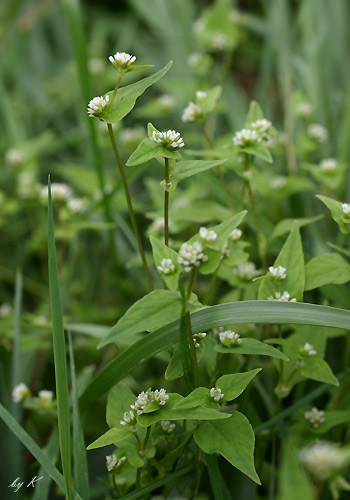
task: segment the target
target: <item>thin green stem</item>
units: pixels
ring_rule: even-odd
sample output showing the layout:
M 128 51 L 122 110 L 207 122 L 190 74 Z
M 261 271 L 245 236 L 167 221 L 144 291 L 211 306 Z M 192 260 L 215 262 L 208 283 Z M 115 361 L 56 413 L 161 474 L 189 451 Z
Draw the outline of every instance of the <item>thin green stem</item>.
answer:
M 190 281 L 188 287 L 186 296 L 186 300 L 189 300 L 191 296 L 193 286 L 196 274 L 197 269 L 195 268 L 193 268 L 191 272 Z
M 199 487 L 200 481 L 200 450 L 198 446 L 197 447 L 195 453 L 195 467 L 194 486 L 192 496 L 192 500 L 194 500 L 197 495 Z
M 170 176 L 169 159 L 165 157 L 165 189 L 164 210 L 164 242 L 166 246 L 168 246 L 169 234 L 169 221 L 168 217 L 169 209 L 169 191 L 168 191 L 170 183 Z
M 142 446 L 142 450 L 144 453 L 147 447 L 150 435 L 151 430 L 151 426 L 148 426 L 147 429 L 146 434 L 143 445 Z
M 206 304 L 210 301 L 214 288 L 218 272 L 220 267 L 222 260 L 212 275 L 211 278 L 208 290 L 204 298 L 204 299 L 203 303 Z
M 121 74 L 120 74 L 118 79 L 116 83 L 110 104 L 110 106 L 111 108 L 113 104 L 116 96 L 117 91 L 120 85 L 121 81 L 123 75 Z
M 190 312 L 187 312 L 185 317 L 186 323 L 186 328 L 187 332 L 188 342 L 190 348 L 190 352 L 193 370 L 194 376 L 194 380 L 195 388 L 200 386 L 199 385 L 199 376 L 197 359 L 195 349 L 196 349 L 194 344 L 190 316 Z
M 110 138 L 115 157 L 121 176 L 125 194 L 132 224 L 136 238 L 141 258 L 146 276 L 148 284 L 150 290 L 153 290 L 154 288 L 150 273 L 148 267 L 143 246 L 140 234 L 138 228 L 133 208 L 130 194 L 126 177 L 124 169 L 119 154 L 114 136 L 112 124 L 108 123 L 107 125 Z
M 136 478 L 136 482 L 135 487 L 137 491 L 140 488 L 141 484 L 141 470 L 142 470 L 139 466 L 137 469 Z

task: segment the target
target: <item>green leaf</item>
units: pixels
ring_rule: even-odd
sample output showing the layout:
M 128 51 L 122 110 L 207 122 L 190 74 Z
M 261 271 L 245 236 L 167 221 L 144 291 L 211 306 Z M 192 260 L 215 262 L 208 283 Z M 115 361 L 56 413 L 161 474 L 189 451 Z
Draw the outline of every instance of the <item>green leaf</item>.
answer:
M 42 464 L 37 475 L 39 477 L 44 477 L 36 484 L 34 492 L 33 500 L 47 500 L 49 493 L 52 479 L 50 475 L 45 473 L 46 471 Z M 59 452 L 59 443 L 58 430 L 56 426 L 55 426 L 51 433 L 44 450 L 43 450 L 46 456 L 51 463 L 55 465 L 58 458 Z
M 205 308 L 191 314 L 192 333 L 197 333 L 222 326 L 236 324 L 293 324 L 323 326 L 344 329 L 348 329 L 350 321 L 350 311 L 342 309 L 303 303 L 288 303 L 268 301 L 242 301 L 238 302 L 228 303 Z M 80 398 L 80 404 L 83 409 L 92 403 L 117 383 L 123 379 L 140 365 L 160 352 L 166 350 L 174 344 L 179 342 L 179 319 L 149 334 L 138 341 L 118 355 L 97 374 L 93 380 L 85 389 Z
M 328 207 L 331 212 L 331 216 L 338 225 L 341 232 L 348 235 L 349 231 L 350 218 L 346 218 L 346 217 L 342 209 L 342 203 L 335 200 L 329 197 L 320 195 L 315 196 L 321 201 Z
M 278 359 L 282 359 L 288 362 L 288 357 L 277 349 L 256 339 L 250 338 L 241 338 L 241 344 L 233 347 L 227 347 L 221 344 L 214 347 L 215 351 L 222 353 L 229 354 L 241 354 L 260 355 L 269 356 Z
M 70 363 L 72 386 L 71 396 L 72 400 L 73 426 L 73 447 L 74 479 L 75 488 L 84 500 L 89 500 L 90 496 L 89 485 L 89 480 L 87 459 L 84 438 L 83 428 L 80 415 L 78 403 L 78 396 L 73 347 L 71 332 L 68 332 L 69 344 Z
M 175 409 L 186 409 L 195 408 L 201 406 L 209 406 L 210 398 L 210 389 L 203 387 L 198 387 L 187 396 L 181 400 L 175 405 Z M 219 404 L 216 404 L 215 407 L 219 408 Z
M 172 356 L 169 363 L 165 373 L 165 379 L 169 381 L 178 379 L 183 376 L 184 372 L 183 373 L 183 368 L 181 354 L 181 349 L 179 344 L 175 344 L 173 351 Z M 200 347 L 195 349 L 196 356 L 197 358 L 197 362 L 199 362 L 203 354 L 204 349 L 202 344 L 200 344 Z
M 147 88 L 155 83 L 166 74 L 172 64 L 171 60 L 162 70 L 150 76 L 125 87 L 119 88 L 115 96 L 115 99 L 111 108 L 107 108 L 105 112 L 101 116 L 102 119 L 108 123 L 115 123 L 119 121 L 127 115 L 132 110 L 135 105 L 137 98 L 142 95 Z M 109 96 L 111 103 L 114 90 L 105 94 Z
M 290 232 L 294 224 L 295 225 L 300 228 L 306 226 L 323 218 L 323 215 L 308 218 L 288 219 L 284 219 L 277 223 L 270 237 L 270 241 Z
M 172 151 L 168 149 L 161 144 L 156 143 L 152 141 L 148 138 L 144 138 L 141 142 L 135 151 L 131 155 L 127 161 L 126 166 L 135 166 L 146 162 L 152 159 L 160 157 L 174 159 L 181 158 L 181 154 L 177 151 Z
M 296 298 L 297 301 L 302 301 L 305 281 L 304 268 L 304 258 L 301 239 L 299 229 L 295 223 L 292 228 L 288 238 L 274 263 L 274 267 L 283 266 L 286 270 L 286 278 L 279 282 L 279 292 L 283 293 L 285 290 L 289 293 L 291 298 Z M 271 296 L 275 298 L 276 288 L 275 280 L 268 276 L 260 283 L 258 298 L 264 300 Z
M 111 427 L 120 427 L 120 422 L 123 418 L 124 412 L 130 411 L 130 405 L 134 403 L 136 398 L 132 391 L 123 383 L 118 383 L 110 390 L 108 395 L 106 416 L 107 424 Z
M 309 359 L 305 363 L 301 368 L 301 373 L 304 377 L 321 382 L 330 384 L 338 386 L 339 382 L 332 372 L 332 371 L 327 362 L 322 359 Z
M 225 413 L 221 413 L 214 409 L 203 407 L 180 409 L 176 407 L 178 403 L 184 399 L 183 397 L 175 393 L 171 393 L 165 405 L 161 406 L 158 411 L 151 413 L 138 415 L 137 418 L 138 424 L 144 427 L 147 427 L 162 420 L 223 420 L 228 418 L 231 416 Z
M 170 290 L 176 290 L 178 286 L 179 275 L 183 272 L 182 266 L 177 262 L 178 256 L 177 252 L 173 250 L 156 237 L 150 235 L 150 241 L 152 246 L 154 262 L 158 272 Z M 161 272 L 158 268 L 161 264 L 162 259 L 171 259 L 175 267 L 175 271 L 170 274 L 165 274 Z
M 260 158 L 269 163 L 273 162 L 271 154 L 267 147 L 264 144 L 260 143 L 256 143 L 258 144 L 253 144 L 248 146 L 242 147 L 238 147 L 238 151 L 244 153 L 250 154 L 259 158 Z
M 217 102 L 221 95 L 222 91 L 222 86 L 219 85 L 205 91 L 207 95 L 203 98 L 199 100 L 197 98 L 196 102 L 200 107 L 203 112 L 204 113 L 208 113 L 215 109 Z
M 16 436 L 33 456 L 40 464 L 50 476 L 60 489 L 64 492 L 65 490 L 65 482 L 63 476 L 34 441 L 4 407 L 0 402 L 0 417 L 8 427 Z M 72 489 L 74 500 L 83 500 L 77 492 Z
M 129 309 L 111 330 L 107 336 L 101 341 L 98 347 L 100 348 L 114 341 L 118 335 L 127 336 L 136 333 L 155 330 L 168 323 L 170 318 L 176 318 L 180 317 L 182 309 L 182 301 L 180 293 L 172 290 L 154 290 L 132 305 Z M 192 310 L 196 309 L 200 306 L 188 303 L 188 307 Z
M 260 120 L 264 119 L 264 115 L 260 106 L 258 102 L 256 101 L 251 101 L 249 108 L 248 113 L 245 124 L 245 128 L 249 128 L 251 124 L 259 120 Z
M 248 372 L 232 374 L 224 375 L 218 379 L 215 385 L 216 388 L 220 388 L 224 395 L 222 401 L 231 401 L 241 395 L 242 393 L 250 382 L 261 370 L 261 368 L 257 368 Z
M 225 159 L 221 160 L 192 160 L 178 161 L 176 164 L 175 169 L 171 172 L 170 177 L 172 184 L 170 191 L 174 190 L 179 182 L 184 179 L 192 176 L 196 174 L 207 170 L 225 163 Z
M 66 348 L 61 308 L 58 274 L 55 241 L 54 230 L 53 211 L 51 195 L 51 182 L 49 177 L 48 184 L 48 242 L 49 274 L 50 301 L 51 305 L 54 360 L 56 385 L 56 390 L 58 421 L 59 439 L 63 474 L 65 482 L 65 491 L 68 500 L 71 498 L 71 467 L 70 424 L 69 407 L 68 384 L 66 357 Z
M 110 429 L 87 447 L 87 450 L 95 449 L 103 447 L 109 445 L 118 443 L 129 437 L 131 433 L 128 427 L 119 425 L 119 427 L 114 427 Z
M 308 262 L 305 267 L 305 290 L 311 290 L 329 284 L 342 284 L 350 281 L 350 266 L 340 255 L 333 253 L 329 253 L 316 257 Z
M 219 422 L 215 421 L 202 423 L 198 429 L 194 432 L 194 439 L 198 446 L 206 453 L 219 453 L 235 467 L 258 484 L 261 484 L 254 465 L 254 452 L 255 438 L 253 430 L 249 422 L 245 416 L 238 412 L 233 412 L 230 418 Z

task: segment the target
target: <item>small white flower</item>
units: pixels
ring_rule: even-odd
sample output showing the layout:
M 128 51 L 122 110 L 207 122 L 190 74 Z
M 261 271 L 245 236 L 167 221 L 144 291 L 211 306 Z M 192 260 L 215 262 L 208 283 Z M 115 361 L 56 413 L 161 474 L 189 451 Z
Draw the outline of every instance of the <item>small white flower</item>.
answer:
M 283 176 L 277 176 L 270 181 L 270 185 L 271 189 L 278 190 L 286 186 L 287 182 L 287 177 Z
M 298 117 L 303 118 L 309 118 L 311 115 L 313 111 L 313 108 L 311 104 L 307 102 L 302 102 L 298 104 L 296 108 L 296 113 Z
M 2 318 L 7 316 L 11 313 L 12 309 L 11 305 L 7 303 L 3 303 L 0 307 L 0 318 Z
M 251 123 L 250 127 L 258 133 L 265 141 L 269 139 L 269 132 L 272 126 L 272 122 L 266 119 L 261 119 Z
M 202 101 L 206 98 L 207 94 L 205 91 L 196 91 L 196 98 L 198 102 Z
M 216 401 L 220 401 L 224 396 L 224 392 L 223 394 L 221 390 L 222 389 L 213 387 L 213 388 L 210 389 L 210 397 Z
M 211 35 L 210 44 L 211 42 L 211 48 L 218 51 L 226 49 L 229 45 L 230 43 L 230 39 L 225 33 L 219 32 L 213 32 Z
M 30 390 L 25 383 L 21 383 L 14 387 L 14 388 L 12 392 L 12 398 L 15 403 L 18 403 L 30 396 Z
M 200 340 L 201 340 L 207 336 L 208 335 L 204 332 L 199 333 L 195 334 L 192 337 L 194 342 L 194 346 L 197 348 L 200 347 Z
M 53 398 L 53 392 L 48 390 L 40 390 L 38 394 L 38 398 L 40 401 L 41 402 L 47 404 L 47 403 L 51 403 Z
M 187 58 L 187 62 L 189 66 L 193 68 L 197 66 L 203 61 L 204 55 L 198 52 L 194 52 L 196 53 L 191 53 Z
M 124 72 L 129 69 L 136 60 L 136 56 L 130 55 L 129 53 L 123 52 L 116 52 L 113 56 L 109 56 L 109 60 L 112 64 L 114 68 L 118 70 L 120 72 Z
M 304 357 L 311 357 L 317 354 L 317 352 L 314 348 L 314 346 L 308 343 L 305 343 L 305 345 L 299 348 L 299 350 L 300 354 Z
M 342 210 L 345 216 L 350 217 L 350 203 L 343 203 L 342 206 Z
M 240 229 L 236 228 L 230 233 L 228 238 L 233 241 L 235 241 L 241 238 L 242 234 L 242 231 Z
M 243 262 L 237 266 L 234 270 L 234 273 L 240 278 L 249 281 L 251 280 L 258 275 L 259 275 L 259 271 L 256 268 L 254 263 L 252 262 Z
M 337 444 L 323 441 L 317 441 L 307 448 L 305 448 L 301 451 L 300 458 L 304 465 L 308 470 L 317 480 L 322 481 L 326 480 L 338 472 L 349 463 L 350 459 L 349 454 L 342 450 Z
M 252 170 L 245 170 L 242 175 L 249 181 L 252 179 L 253 174 Z
M 337 168 L 338 164 L 337 160 L 333 158 L 329 158 L 327 159 L 323 159 L 320 163 L 320 169 L 325 172 L 333 171 Z
M 51 197 L 53 201 L 68 201 L 72 196 L 72 189 L 67 185 L 63 183 L 52 183 L 51 186 Z M 44 186 L 41 190 L 40 196 L 43 200 L 47 200 L 48 196 L 48 186 Z
M 165 404 L 169 398 L 170 397 L 166 394 L 166 390 L 163 388 L 159 389 L 161 390 L 155 390 L 153 394 L 153 401 L 157 402 L 160 405 L 165 405 Z
M 106 97 L 100 96 L 98 96 L 89 101 L 88 108 L 88 113 L 90 116 L 94 116 L 99 117 L 107 107 L 109 102 L 109 95 L 104 96 Z
M 170 94 L 164 94 L 160 96 L 159 95 L 158 102 L 164 109 L 170 110 L 175 108 L 176 102 L 175 97 Z
M 215 231 L 211 230 L 209 230 L 205 227 L 201 227 L 199 231 L 199 235 L 201 239 L 202 240 L 206 242 L 213 242 L 215 241 L 217 237 L 217 233 Z
M 328 134 L 327 130 L 323 125 L 317 124 L 312 124 L 308 126 L 307 132 L 308 136 L 312 139 L 321 144 L 326 143 L 328 138 Z
M 175 149 L 184 147 L 184 143 L 182 137 L 181 139 L 180 133 L 173 130 L 169 130 L 161 132 L 157 131 L 153 131 L 152 135 L 150 138 L 150 140 L 156 143 L 161 144 L 170 149 Z
M 161 264 L 162 265 L 157 266 L 157 269 L 161 272 L 168 275 L 169 274 L 171 274 L 175 272 L 175 266 L 172 260 L 168 258 L 162 259 Z
M 143 411 L 147 404 L 152 402 L 156 402 L 160 405 L 163 406 L 169 398 L 169 397 L 166 393 L 165 389 L 161 388 L 163 389 L 158 390 L 145 392 L 143 391 L 139 394 L 134 404 L 129 406 L 131 409 L 136 411 L 137 415 L 142 415 Z
M 164 432 L 168 434 L 172 433 L 175 428 L 176 425 L 168 420 L 164 420 L 160 422 L 161 427 Z
M 315 407 L 313 407 L 310 411 L 306 411 L 304 414 L 306 420 L 315 428 L 316 428 L 325 421 L 324 415 L 325 415 L 324 411 L 320 410 L 319 410 Z
M 112 455 L 106 456 L 106 466 L 108 471 L 117 470 L 126 460 L 126 456 L 123 456 L 118 460 L 116 455 L 114 454 Z
M 269 295 L 268 300 L 271 301 L 292 302 L 296 302 L 296 298 L 290 298 L 290 296 L 289 292 L 285 291 L 283 293 L 279 292 L 276 292 L 274 297 Z
M 135 416 L 132 410 L 131 410 L 127 412 L 124 412 L 123 418 L 120 422 L 121 425 L 125 426 L 134 425 L 136 421 Z
M 233 141 L 234 145 L 244 147 L 249 145 L 256 144 L 262 141 L 261 137 L 256 130 L 246 129 L 245 128 L 240 131 L 236 132 L 235 136 L 233 137 Z
M 201 244 L 195 241 L 192 245 L 185 243 L 181 246 L 179 252 L 178 263 L 183 264 L 185 272 L 190 272 L 193 267 L 199 267 L 202 262 L 206 262 L 208 260 L 208 256 L 203 253 L 203 249 Z
M 200 107 L 196 104 L 192 102 L 190 102 L 184 110 L 182 116 L 182 121 L 185 122 L 194 122 L 200 120 L 202 117 L 202 111 Z
M 239 334 L 235 332 L 230 330 L 225 330 L 227 331 L 219 332 L 219 337 L 220 341 L 223 345 L 227 347 L 231 347 L 239 345 L 242 341 Z
M 67 205 L 68 209 L 74 214 L 80 213 L 82 212 L 84 207 L 84 203 L 82 199 L 77 198 L 73 198 L 69 200 L 68 199 Z
M 275 267 L 271 266 L 269 268 L 269 272 L 270 274 L 274 279 L 278 281 L 282 280 L 286 278 L 286 268 L 282 267 L 284 266 L 279 266 Z
M 18 150 L 14 149 L 10 149 L 6 152 L 5 157 L 5 161 L 9 166 L 16 167 L 24 163 L 25 158 L 22 152 Z

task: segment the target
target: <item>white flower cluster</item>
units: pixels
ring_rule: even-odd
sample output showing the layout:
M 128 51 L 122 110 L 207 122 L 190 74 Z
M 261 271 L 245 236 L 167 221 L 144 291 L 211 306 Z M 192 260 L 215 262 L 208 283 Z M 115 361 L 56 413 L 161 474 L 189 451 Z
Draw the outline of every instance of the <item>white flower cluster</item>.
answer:
M 270 181 L 270 185 L 271 189 L 278 190 L 286 186 L 287 182 L 287 177 L 283 176 L 277 176 Z
M 350 203 L 343 203 L 342 205 L 342 209 L 345 216 L 350 217 Z
M 328 172 L 333 171 L 337 168 L 338 164 L 337 160 L 333 158 L 329 158 L 327 159 L 323 159 L 320 163 L 320 169 L 325 172 Z
M 229 330 L 225 330 L 227 331 L 219 332 L 219 337 L 220 341 L 223 345 L 227 347 L 231 347 L 239 345 L 242 341 L 239 334 L 234 332 L 234 331 Z
M 106 456 L 106 466 L 108 471 L 110 472 L 114 470 L 117 470 L 126 460 L 126 456 L 122 456 L 119 460 L 115 454 L 112 455 Z
M 25 158 L 22 152 L 18 150 L 14 149 L 10 149 L 6 152 L 5 157 L 5 161 L 8 165 L 12 167 L 16 167 L 24 163 L 25 159 Z
M 83 211 L 84 207 L 84 203 L 82 199 L 78 198 L 72 198 L 68 200 L 67 205 L 67 206 L 71 213 L 75 214 L 80 213 Z
M 284 266 L 279 266 L 275 267 L 271 266 L 269 268 L 269 272 L 272 278 L 273 277 L 276 281 L 280 281 L 286 278 L 286 268 L 282 267 Z
M 213 242 L 215 241 L 217 237 L 217 233 L 215 231 L 211 230 L 209 230 L 205 227 L 201 227 L 199 231 L 199 235 L 201 239 L 202 240 L 206 242 Z
M 160 96 L 159 95 L 158 101 L 159 105 L 166 110 L 171 110 L 175 107 L 176 103 L 175 97 L 170 94 L 164 94 Z
M 53 201 L 68 201 L 72 196 L 72 189 L 67 185 L 63 183 L 52 183 L 51 186 L 51 197 Z M 48 186 L 43 186 L 41 190 L 40 196 L 43 200 L 47 200 L 48 194 Z
M 122 130 L 119 134 L 119 138 L 120 142 L 127 145 L 140 142 L 144 137 L 145 136 L 144 129 L 142 126 L 136 126 L 133 128 L 126 128 Z
M 135 416 L 132 410 L 131 410 L 127 412 L 124 412 L 123 418 L 120 422 L 121 425 L 125 426 L 129 426 L 129 425 L 133 426 L 136 422 Z
M 197 348 L 200 347 L 200 340 L 201 340 L 207 336 L 207 333 L 203 332 L 195 334 L 192 337 L 194 342 L 194 346 Z
M 224 392 L 223 394 L 221 390 L 222 389 L 213 387 L 213 388 L 210 389 L 210 397 L 216 401 L 218 402 L 219 401 L 224 398 Z
M 234 145 L 244 147 L 250 145 L 256 144 L 262 141 L 261 137 L 256 130 L 253 130 L 244 128 L 240 131 L 236 132 L 235 136 L 233 137 L 233 141 Z
M 242 231 L 240 229 L 236 228 L 229 234 L 228 238 L 233 241 L 235 241 L 241 238 L 242 234 Z
M 0 318 L 8 316 L 11 312 L 12 311 L 12 307 L 11 305 L 7 303 L 3 303 L 0 307 Z
M 190 102 L 184 110 L 182 116 L 182 121 L 185 122 L 192 122 L 199 121 L 203 116 L 201 108 L 196 104 L 192 102 Z
M 136 56 L 133 56 L 128 53 L 124 52 L 116 52 L 115 54 L 109 57 L 109 61 L 112 63 L 113 67 L 120 71 L 120 69 L 123 73 L 125 70 L 129 69 L 132 64 L 136 61 Z
M 285 291 L 283 293 L 279 292 L 276 292 L 274 297 L 269 295 L 268 300 L 272 301 L 291 302 L 296 302 L 296 298 L 290 298 L 290 296 L 289 292 Z
M 258 275 L 259 275 L 259 271 L 256 268 L 254 263 L 252 262 L 244 262 L 240 264 L 234 269 L 234 273 L 240 278 L 249 281 L 251 280 Z
M 167 275 L 175 272 L 175 266 L 171 258 L 165 258 L 163 259 L 162 259 L 161 263 L 157 268 L 160 272 Z
M 202 101 L 206 98 L 207 94 L 205 91 L 196 91 L 196 97 L 197 101 L 201 102 Z
M 12 392 L 12 398 L 15 403 L 18 403 L 29 397 L 30 397 L 30 390 L 25 383 L 21 383 L 14 387 L 14 388 Z
M 41 403 L 47 404 L 52 402 L 53 396 L 53 392 L 48 390 L 41 390 L 40 392 L 39 390 L 37 401 Z
M 269 132 L 272 126 L 272 122 L 266 119 L 261 119 L 251 123 L 250 127 L 254 130 L 256 130 L 258 134 L 262 137 L 262 139 L 266 140 L 270 137 L 268 132 Z
M 190 272 L 193 267 L 199 267 L 202 262 L 206 262 L 208 260 L 208 256 L 203 253 L 202 245 L 198 242 L 195 242 L 191 245 L 186 243 L 182 244 L 182 245 L 179 251 L 178 263 L 183 265 L 185 272 Z
M 211 35 L 210 42 L 212 50 L 216 50 L 220 51 L 225 49 L 229 46 L 230 42 L 230 39 L 225 33 L 221 32 L 213 32 Z
M 310 411 L 306 411 L 304 414 L 306 420 L 315 428 L 316 428 L 325 421 L 324 414 L 325 416 L 324 411 L 320 410 L 319 410 L 315 407 L 313 407 Z
M 323 125 L 319 124 L 311 124 L 307 129 L 307 133 L 310 138 L 319 143 L 322 144 L 326 143 L 328 138 L 328 134 L 327 130 Z
M 99 96 L 95 97 L 91 100 L 89 102 L 87 110 L 89 115 L 90 116 L 95 117 L 93 116 L 99 117 L 107 107 L 109 102 L 109 96 L 107 95 L 106 94 L 105 99 L 103 96 Z
M 337 444 L 323 441 L 317 441 L 309 447 L 302 450 L 300 456 L 301 460 L 304 465 L 315 478 L 321 481 L 326 480 L 342 469 L 349 461 L 349 457 Z
M 304 357 L 311 357 L 317 354 L 317 352 L 314 348 L 314 346 L 308 343 L 305 344 L 305 345 L 299 348 L 299 350 L 300 354 Z
M 176 425 L 168 420 L 164 420 L 160 422 L 161 427 L 164 432 L 169 434 L 172 433 L 175 428 Z
M 296 113 L 298 117 L 303 118 L 309 118 L 311 115 L 313 111 L 313 108 L 311 104 L 307 102 L 302 102 L 298 104 L 296 108 Z
M 152 135 L 150 138 L 150 140 L 156 143 L 161 144 L 170 149 L 175 149 L 184 147 L 184 143 L 182 137 L 181 139 L 180 133 L 174 130 L 162 131 L 164 132 L 157 131 L 153 131 Z
M 169 398 L 169 397 L 166 393 L 165 389 L 161 388 L 163 389 L 152 391 L 148 391 L 146 392 L 142 391 L 138 396 L 134 404 L 130 406 L 131 409 L 136 411 L 137 414 L 140 415 L 142 414 L 144 409 L 148 403 L 155 402 L 161 406 L 165 404 Z

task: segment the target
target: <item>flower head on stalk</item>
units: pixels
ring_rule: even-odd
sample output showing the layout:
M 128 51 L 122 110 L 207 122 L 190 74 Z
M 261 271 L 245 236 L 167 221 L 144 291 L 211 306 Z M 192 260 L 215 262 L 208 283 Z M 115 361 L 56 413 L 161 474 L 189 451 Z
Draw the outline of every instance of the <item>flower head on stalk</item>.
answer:
M 115 54 L 109 57 L 109 60 L 112 64 L 115 69 L 121 74 L 123 74 L 129 71 L 136 60 L 136 56 L 134 56 L 128 53 L 124 52 L 116 52 Z
M 158 131 L 154 130 L 150 138 L 151 141 L 162 145 L 168 149 L 175 150 L 184 147 L 184 142 L 179 132 L 177 132 L 174 130 L 162 131 Z
M 109 103 L 109 97 L 107 94 L 105 97 L 101 96 L 96 97 L 91 100 L 90 101 L 88 105 L 88 113 L 90 117 L 96 117 L 101 118 L 101 117 L 103 113 L 107 108 Z
M 350 218 L 350 203 L 343 203 L 342 206 L 342 210 L 345 216 Z
M 110 472 L 115 471 L 120 468 L 122 464 L 126 461 L 126 456 L 122 456 L 119 460 L 115 454 L 111 454 L 113 455 L 106 456 L 106 466 L 108 471 Z

